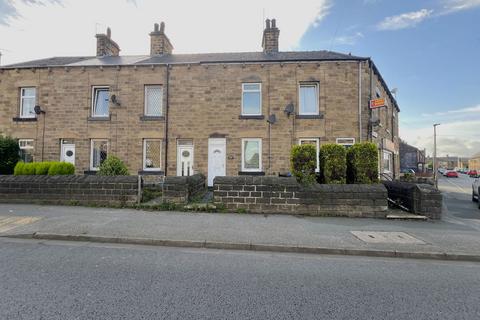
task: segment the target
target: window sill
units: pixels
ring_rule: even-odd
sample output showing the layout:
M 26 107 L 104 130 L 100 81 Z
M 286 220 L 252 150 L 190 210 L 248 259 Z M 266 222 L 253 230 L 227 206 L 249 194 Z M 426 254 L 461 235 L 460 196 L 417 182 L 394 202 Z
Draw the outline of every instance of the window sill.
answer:
M 85 173 L 83 174 L 88 175 L 96 175 L 98 171 L 96 170 L 87 170 L 83 172 Z
M 37 120 L 37 118 L 36 117 L 28 118 L 19 117 L 15 117 L 11 119 L 15 122 L 36 122 Z
M 296 119 L 323 119 L 325 114 L 321 113 L 317 115 L 304 115 L 298 114 L 296 115 Z
M 160 176 L 164 175 L 164 171 L 158 170 L 139 170 L 138 173 L 138 175 L 160 175 Z
M 89 121 L 109 121 L 111 120 L 111 116 L 91 116 L 86 119 Z
M 239 170 L 238 175 L 242 175 L 259 176 L 265 176 L 265 172 L 261 171 L 240 171 Z
M 261 115 L 239 115 L 239 119 L 246 119 L 261 120 L 265 119 L 265 116 Z
M 165 119 L 165 117 L 163 116 L 151 116 L 144 115 L 139 117 L 139 119 L 142 121 L 164 121 Z

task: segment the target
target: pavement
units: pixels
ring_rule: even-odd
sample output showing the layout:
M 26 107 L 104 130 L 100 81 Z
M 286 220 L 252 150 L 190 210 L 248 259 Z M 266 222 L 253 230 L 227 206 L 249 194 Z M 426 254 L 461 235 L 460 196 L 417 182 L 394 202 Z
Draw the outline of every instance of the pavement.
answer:
M 129 209 L 91 208 L 83 207 L 0 204 L 0 236 L 55 240 L 72 240 L 110 243 L 139 244 L 182 247 L 309 253 L 434 259 L 476 261 L 480 261 L 480 212 L 472 202 L 468 187 L 471 182 L 470 178 L 462 175 L 459 179 L 441 177 L 439 185 L 445 196 L 444 217 L 442 221 L 397 221 L 378 219 L 366 219 L 275 215 L 171 212 L 154 212 Z

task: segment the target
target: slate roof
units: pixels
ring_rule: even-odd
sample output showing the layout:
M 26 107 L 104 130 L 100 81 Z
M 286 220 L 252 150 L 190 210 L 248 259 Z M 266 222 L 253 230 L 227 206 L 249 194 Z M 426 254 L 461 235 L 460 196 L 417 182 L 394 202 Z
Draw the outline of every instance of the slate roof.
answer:
M 58 57 L 29 61 L 0 67 L 4 69 L 19 68 L 51 67 L 68 66 L 90 66 L 113 65 L 135 65 L 168 64 L 223 63 L 264 62 L 277 62 L 312 61 L 363 60 L 367 60 L 368 58 L 328 51 L 302 51 L 300 52 L 281 52 L 273 54 L 266 54 L 262 52 L 245 52 L 223 53 L 176 54 L 170 54 L 155 56 L 144 55 L 134 56 L 120 56 L 114 57 L 110 56 L 102 57 L 89 56 L 81 57 Z

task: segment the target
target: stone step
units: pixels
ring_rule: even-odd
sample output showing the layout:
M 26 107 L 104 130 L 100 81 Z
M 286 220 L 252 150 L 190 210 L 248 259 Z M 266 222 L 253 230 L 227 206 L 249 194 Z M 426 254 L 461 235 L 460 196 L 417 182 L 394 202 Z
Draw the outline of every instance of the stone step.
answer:
M 396 213 L 394 214 L 389 214 L 385 217 L 388 219 L 397 220 L 420 220 L 424 221 L 429 219 L 426 216 L 414 214 L 404 213 Z

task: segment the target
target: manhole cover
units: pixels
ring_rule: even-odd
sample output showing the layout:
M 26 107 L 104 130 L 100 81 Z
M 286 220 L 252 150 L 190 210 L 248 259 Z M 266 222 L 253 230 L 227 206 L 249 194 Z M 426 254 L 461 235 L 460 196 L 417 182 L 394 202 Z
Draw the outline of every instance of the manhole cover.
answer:
M 359 239 L 367 243 L 379 243 L 402 244 L 424 244 L 426 243 L 404 232 L 388 232 L 366 231 L 351 231 L 352 234 Z

